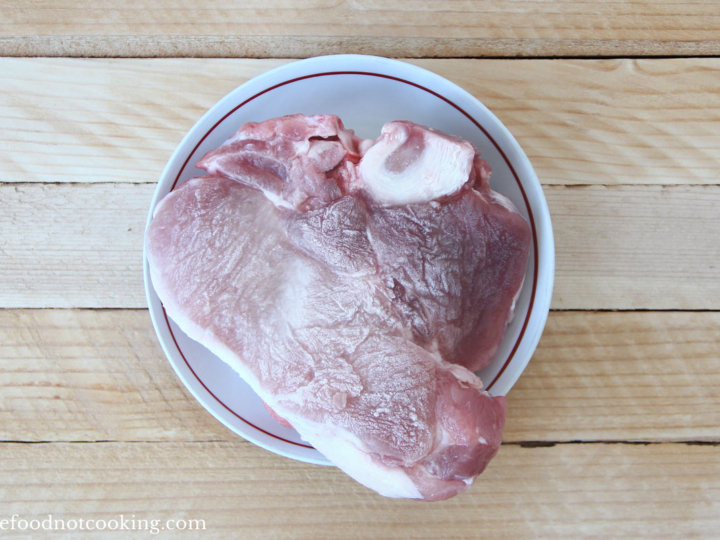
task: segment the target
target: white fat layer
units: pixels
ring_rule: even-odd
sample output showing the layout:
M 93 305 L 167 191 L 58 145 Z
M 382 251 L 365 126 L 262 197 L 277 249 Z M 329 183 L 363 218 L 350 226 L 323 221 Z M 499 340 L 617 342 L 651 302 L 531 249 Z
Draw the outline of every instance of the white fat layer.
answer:
M 292 205 L 291 205 L 280 196 L 270 191 L 264 189 L 260 189 L 265 196 L 276 208 L 280 208 L 293 209 Z
M 399 173 L 387 169 L 386 160 L 407 141 L 410 131 L 406 128 L 384 134 L 376 144 L 368 149 L 359 165 L 359 174 L 366 188 L 377 202 L 386 206 L 392 206 L 426 202 L 457 192 L 468 181 L 473 161 L 474 151 L 471 146 L 430 132 L 423 132 L 423 151 Z
M 299 257 L 294 258 L 287 258 L 285 272 L 287 277 L 281 285 L 278 292 L 279 296 L 277 305 L 282 306 L 283 312 L 283 322 L 291 328 L 302 327 L 304 311 L 303 308 L 306 304 L 306 298 L 313 280 L 317 278 L 317 274 L 311 265 Z
M 167 301 L 170 297 L 162 286 L 162 281 L 150 265 L 153 284 L 158 295 L 162 300 L 169 315 L 183 330 L 187 335 L 209 349 L 236 371 L 269 406 L 280 416 L 290 422 L 303 439 L 311 444 L 328 459 L 357 481 L 387 497 L 421 499 L 422 495 L 408 475 L 400 469 L 390 468 L 376 462 L 363 450 L 362 443 L 350 433 L 329 423 L 321 424 L 309 421 L 295 414 L 277 401 L 277 397 L 264 392 L 254 374 L 243 364 L 238 355 L 225 346 L 213 333 L 202 328 L 183 315 L 171 302 Z
M 320 424 L 297 417 L 279 405 L 276 412 L 288 420 L 299 433 L 303 439 L 308 441 L 327 458 L 355 480 L 386 497 L 421 499 L 422 495 L 414 483 L 404 471 L 398 468 L 389 468 L 375 461 L 362 449 L 363 445 L 356 437 L 344 430 L 328 423 Z
M 476 388 L 481 391 L 483 384 L 479 377 L 474 373 L 462 366 L 454 364 L 449 364 L 444 367 L 463 385 L 462 386 Z
M 156 292 L 161 300 L 167 313 L 190 338 L 196 341 L 210 350 L 224 361 L 246 381 L 254 390 L 259 388 L 259 382 L 251 371 L 244 366 L 237 355 L 224 345 L 211 331 L 204 329 L 183 315 L 173 302 L 169 300 L 170 297 L 162 285 L 162 280 L 156 273 L 151 263 L 151 279 Z
M 515 294 L 509 311 L 507 324 L 509 325 L 512 321 L 514 319 L 516 304 L 522 291 L 525 279 L 524 276 L 520 286 Z
M 519 213 L 516 207 L 510 199 L 496 191 L 490 190 L 489 192 L 490 196 L 494 202 L 502 206 L 508 210 L 512 212 Z

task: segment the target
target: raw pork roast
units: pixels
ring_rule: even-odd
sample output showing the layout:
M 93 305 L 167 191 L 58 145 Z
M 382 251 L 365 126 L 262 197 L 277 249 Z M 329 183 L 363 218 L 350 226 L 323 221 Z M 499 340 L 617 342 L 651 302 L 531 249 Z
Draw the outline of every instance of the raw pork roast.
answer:
M 165 197 L 157 206 L 145 240 L 153 284 L 168 313 L 186 333 L 231 365 L 257 392 L 271 411 L 350 476 L 385 496 L 441 500 L 465 491 L 500 447 L 506 411 L 505 398 L 488 395 L 474 371 L 489 365 L 503 336 L 524 278 L 530 242 L 529 226 L 510 201 L 489 188 L 490 167 L 469 142 L 403 120 L 386 124 L 377 142 L 357 139 L 334 115 L 296 115 L 243 125 L 238 133 L 198 163 L 209 175 L 191 180 Z

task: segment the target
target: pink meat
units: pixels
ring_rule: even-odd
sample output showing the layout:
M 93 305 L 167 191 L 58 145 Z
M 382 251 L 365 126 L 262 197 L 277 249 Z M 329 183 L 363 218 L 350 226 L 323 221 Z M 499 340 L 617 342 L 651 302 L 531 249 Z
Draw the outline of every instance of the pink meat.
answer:
M 425 201 L 418 201 L 414 189 L 402 200 L 397 200 L 397 192 L 383 198 L 371 197 L 368 226 L 381 275 L 387 287 L 393 290 L 396 303 L 406 325 L 412 329 L 415 342 L 440 353 L 444 360 L 462 365 L 475 372 L 490 364 L 502 340 L 524 279 L 530 243 L 530 227 L 510 201 L 489 187 L 490 167 L 467 142 L 408 122 L 394 122 L 384 126 L 381 138 L 367 153 L 360 167 L 361 176 L 367 176 L 366 185 L 376 178 L 384 179 L 382 194 L 397 175 L 382 175 L 381 168 L 408 170 L 425 155 L 426 166 L 417 169 L 426 177 L 413 176 L 409 185 L 432 185 L 435 193 Z M 447 182 L 446 161 L 460 164 L 456 182 Z
M 479 378 L 467 369 L 487 364 L 498 347 L 522 282 L 529 248 L 529 227 L 508 201 L 488 189 L 489 168 L 467 142 L 406 122 L 389 123 L 374 146 L 358 139 L 334 116 L 293 116 L 245 126 L 226 144 L 205 156 L 201 162 L 211 176 L 190 180 L 159 202 L 145 242 L 154 286 L 170 316 L 193 338 L 225 360 L 251 385 L 275 415 L 292 425 L 302 437 L 355 479 L 386 496 L 438 500 L 464 492 L 500 447 L 507 403 L 484 392 Z
M 281 425 L 288 428 L 294 427 L 285 419 L 279 416 L 267 403 L 263 402 L 265 408 L 273 419 Z
M 243 125 L 241 130 L 217 149 L 206 154 L 197 165 L 212 175 L 217 174 L 260 189 L 277 204 L 304 210 L 321 207 L 341 197 L 341 187 L 352 175 L 353 163 L 359 160 L 359 147 L 361 140 L 343 126 L 342 121 L 338 117 L 321 115 L 315 116 L 294 115 L 270 120 L 260 123 L 248 123 Z

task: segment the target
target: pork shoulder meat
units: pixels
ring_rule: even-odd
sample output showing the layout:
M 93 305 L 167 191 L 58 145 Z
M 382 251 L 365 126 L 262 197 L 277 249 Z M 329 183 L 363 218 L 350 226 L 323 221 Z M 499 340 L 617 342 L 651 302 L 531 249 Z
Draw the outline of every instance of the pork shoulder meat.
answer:
M 468 142 L 409 122 L 389 122 L 376 142 L 357 139 L 337 117 L 296 115 L 243 125 L 238 133 L 198 163 L 210 175 L 188 181 L 159 202 L 145 240 L 153 284 L 169 315 L 192 338 L 206 346 L 236 370 L 278 416 L 293 426 L 301 436 L 356 480 L 386 496 L 433 500 L 445 499 L 466 490 L 500 448 L 507 402 L 483 391 L 480 379 L 472 372 L 489 364 L 504 334 L 525 275 L 530 239 L 529 226 L 509 201 L 489 188 L 490 168 Z

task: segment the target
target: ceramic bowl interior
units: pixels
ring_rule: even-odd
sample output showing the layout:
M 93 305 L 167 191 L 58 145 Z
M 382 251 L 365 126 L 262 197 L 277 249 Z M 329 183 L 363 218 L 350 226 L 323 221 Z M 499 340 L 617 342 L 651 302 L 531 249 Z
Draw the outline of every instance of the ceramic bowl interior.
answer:
M 554 246 L 549 212 L 540 184 L 527 157 L 507 129 L 480 101 L 450 81 L 413 65 L 390 59 L 357 55 L 340 55 L 308 59 L 284 65 L 249 81 L 230 93 L 205 114 L 189 132 L 175 151 L 163 173 L 152 202 L 147 224 L 151 222 L 152 210 L 160 199 L 187 180 L 205 174 L 193 166 L 205 153 L 217 147 L 238 130 L 241 124 L 294 113 L 317 114 L 336 114 L 361 137 L 376 138 L 385 122 L 401 119 L 433 127 L 468 140 L 478 147 L 493 169 L 491 184 L 494 189 L 509 197 L 531 225 L 533 242 L 526 276 L 513 319 L 493 363 L 479 374 L 487 390 L 496 395 L 505 395 L 517 380 L 532 356 L 544 327 L 550 306 L 554 268 Z M 282 455 L 312 463 L 328 463 L 324 457 L 301 439 L 295 431 L 281 426 L 269 416 L 258 397 L 230 368 L 206 349 L 186 336 L 166 314 L 152 286 L 145 260 L 145 281 L 148 304 L 155 329 L 166 355 L 181 379 L 201 404 L 229 428 L 257 445 Z

